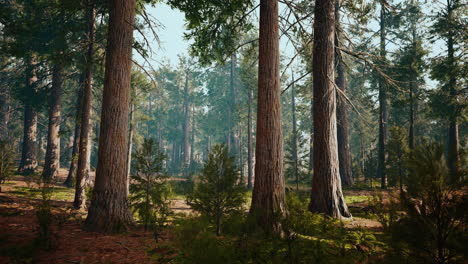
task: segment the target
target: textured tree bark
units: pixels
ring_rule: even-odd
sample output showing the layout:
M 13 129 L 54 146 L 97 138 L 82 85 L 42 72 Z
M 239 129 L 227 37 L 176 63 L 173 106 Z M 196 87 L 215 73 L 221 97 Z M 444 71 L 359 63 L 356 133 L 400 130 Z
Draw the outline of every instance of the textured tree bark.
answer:
M 78 101 L 77 99 L 76 109 L 75 126 L 73 144 L 69 171 L 66 179 L 64 185 L 70 188 L 75 187 L 77 166 L 78 161 L 79 145 L 81 129 L 81 116 L 83 101 L 84 77 L 84 73 L 80 77 L 80 87 L 77 93 Z
M 91 126 L 90 121 L 91 117 L 92 99 L 93 66 L 95 21 L 96 13 L 93 0 L 90 5 L 87 18 L 88 28 L 87 36 L 88 38 L 85 70 L 84 77 L 85 75 L 83 90 L 83 102 L 81 111 L 79 149 L 77 167 L 75 190 L 75 196 L 73 204 L 74 208 L 79 209 L 84 208 L 86 203 L 85 188 L 87 183 L 87 179 L 89 175 L 89 158 L 90 146 L 89 142 Z
M 340 0 L 335 0 L 335 21 L 336 25 L 335 42 L 335 62 L 337 75 L 335 81 L 336 84 L 343 94 L 339 93 L 336 94 L 337 98 L 337 126 L 338 148 L 338 152 L 340 171 L 341 180 L 344 186 L 349 186 L 353 185 L 352 169 L 351 162 L 351 154 L 349 142 L 348 112 L 348 107 L 344 95 L 347 89 L 347 82 L 343 63 L 340 50 L 338 48 L 340 45 L 342 27 L 340 21 Z
M 61 114 L 61 99 L 63 91 L 63 73 L 64 68 L 63 64 L 59 63 L 54 66 L 52 80 L 52 89 L 50 101 L 47 145 L 45 159 L 44 170 L 43 168 L 42 178 L 47 181 L 51 181 L 53 179 L 57 176 L 59 167 L 60 143 L 59 132 L 60 128 Z
M 285 201 L 285 186 L 283 174 L 283 143 L 281 117 L 280 81 L 279 74 L 279 37 L 278 14 L 278 0 L 260 0 L 260 27 L 259 50 L 258 93 L 257 130 L 256 149 L 255 178 L 250 215 L 259 228 L 263 229 L 268 234 L 280 235 L 282 232 L 281 219 L 287 212 Z
M 314 111 L 314 176 L 312 182 L 312 188 L 311 201 L 309 205 L 309 210 L 316 213 L 321 213 L 336 218 L 350 217 L 351 216 L 346 205 L 342 192 L 339 168 L 336 119 L 336 90 L 334 86 L 334 48 L 335 28 L 334 1 L 326 0 L 316 0 L 315 5 L 314 36 L 313 59 L 313 87 L 314 103 L 313 107 Z
M 24 115 L 24 128 L 23 133 L 22 156 L 18 171 L 21 173 L 28 171 L 35 171 L 37 167 L 37 112 L 34 108 L 30 102 L 25 102 Z M 30 96 L 34 96 L 36 92 L 36 88 L 35 88 L 37 80 L 36 69 L 36 62 L 34 56 L 26 60 L 28 64 L 27 69 L 27 79 L 26 86 L 27 92 Z
M 295 179 L 296 187 L 296 191 L 300 190 L 299 189 L 299 184 L 298 163 L 298 157 L 297 148 L 298 150 L 297 141 L 297 134 L 296 113 L 295 93 L 294 76 L 292 73 L 292 80 L 293 84 L 291 87 L 291 107 L 292 115 L 293 137 L 293 144 L 292 148 L 293 154 L 292 152 L 293 164 L 293 176 Z
M 380 76 L 379 81 L 379 105 L 380 103 L 379 112 L 379 131 L 378 154 L 378 176 L 381 180 L 381 188 L 386 188 L 387 186 L 386 168 L 387 156 L 386 149 L 388 129 L 388 107 L 386 85 L 383 79 Z M 386 59 L 386 34 L 385 11 L 385 1 L 381 0 L 380 28 L 380 54 L 383 65 Z
M 95 183 L 90 207 L 88 212 L 88 216 L 84 224 L 84 228 L 89 231 L 108 232 L 120 232 L 126 230 L 128 225 L 133 224 L 133 219 L 128 207 L 126 190 L 127 176 L 126 159 L 129 105 L 132 48 L 133 36 L 133 27 L 135 7 L 135 0 L 112 0 L 110 3 L 109 18 L 108 41 L 106 52 L 106 63 L 101 120 L 101 127 L 99 140 L 98 161 Z
M 247 135 L 247 146 L 248 144 L 247 151 L 247 160 L 248 158 L 247 164 L 248 168 L 247 187 L 249 190 L 252 189 L 253 175 L 253 169 L 252 148 L 252 115 L 253 93 L 253 89 L 248 90 L 248 119 L 247 130 L 248 128 Z

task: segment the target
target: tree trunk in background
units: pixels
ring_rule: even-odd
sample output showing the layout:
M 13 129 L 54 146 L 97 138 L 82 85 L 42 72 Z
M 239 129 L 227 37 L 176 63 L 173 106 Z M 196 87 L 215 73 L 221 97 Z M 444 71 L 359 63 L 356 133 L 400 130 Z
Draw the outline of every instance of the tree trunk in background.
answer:
M 58 173 L 59 168 L 60 142 L 59 134 L 61 117 L 61 99 L 63 91 L 63 82 L 64 68 L 63 64 L 59 63 L 54 66 L 52 80 L 52 89 L 50 101 L 49 118 L 48 128 L 47 145 L 44 168 L 43 170 L 42 177 L 44 180 L 49 181 L 56 177 Z
M 89 142 L 91 126 L 90 122 L 92 106 L 92 93 L 93 71 L 94 38 L 95 33 L 95 21 L 96 13 L 93 2 L 92 0 L 89 8 L 87 20 L 88 20 L 88 28 L 87 37 L 88 41 L 87 46 L 87 50 L 85 70 L 85 76 L 83 92 L 83 102 L 81 114 L 81 120 L 80 122 L 81 126 L 77 167 L 75 190 L 75 195 L 73 204 L 74 208 L 79 209 L 84 207 L 86 202 L 85 190 L 87 179 L 89 176 L 89 152 L 91 151 Z
M 348 108 L 345 96 L 347 88 L 347 83 L 344 66 L 342 59 L 340 49 L 339 51 L 341 36 L 341 31 L 342 29 L 340 19 L 340 0 L 335 0 L 335 21 L 336 25 L 335 42 L 335 61 L 337 77 L 336 76 L 335 82 L 337 86 L 343 94 L 339 93 L 336 94 L 337 98 L 337 127 L 338 149 L 339 164 L 341 181 L 344 186 L 349 186 L 353 185 L 351 154 L 349 142 L 348 113 Z
M 460 179 L 460 173 L 458 168 L 460 159 L 459 140 L 459 127 L 457 117 L 458 113 L 455 105 L 457 101 L 457 93 L 456 89 L 457 81 L 456 77 L 457 67 L 455 61 L 454 36 L 455 32 L 451 28 L 448 33 L 447 40 L 448 60 L 450 75 L 447 87 L 452 102 L 450 106 L 449 128 L 448 137 L 448 153 L 447 162 L 450 173 L 450 183 L 457 183 Z M 453 21 L 453 11 L 452 9 L 454 4 L 453 2 L 447 5 L 447 17 L 449 21 Z
M 37 112 L 33 106 L 30 102 L 25 102 L 24 123 L 23 137 L 22 152 L 22 156 L 19 167 L 18 171 L 21 173 L 28 171 L 34 171 L 37 167 Z M 30 61 L 26 60 L 27 66 L 27 80 L 26 87 L 29 98 L 34 97 L 36 93 L 36 84 L 37 80 L 36 71 L 36 62 L 34 56 L 28 59 Z
M 191 168 L 193 164 L 194 160 L 195 139 L 195 107 L 196 106 L 192 105 L 192 121 L 191 136 L 190 149 L 191 149 L 190 153 L 190 157 L 189 168 Z
M 133 142 L 134 126 L 133 121 L 134 123 L 134 115 L 135 107 L 134 103 L 131 103 L 130 108 L 130 112 L 129 129 L 128 134 L 127 155 L 127 195 L 129 195 L 130 178 L 131 172 L 132 151 L 133 147 Z
M 98 161 L 95 183 L 91 202 L 84 228 L 89 231 L 108 232 L 120 232 L 126 230 L 128 225 L 134 223 L 128 207 L 126 191 L 127 179 L 127 170 L 126 161 L 130 86 L 132 45 L 133 41 L 133 27 L 135 7 L 135 0 L 112 0 L 110 4 L 108 38 L 106 53 L 106 61 L 101 120 L 101 128 L 99 140 Z
M 287 212 L 285 201 L 285 186 L 283 174 L 283 143 L 281 117 L 281 99 L 280 95 L 279 60 L 279 47 L 278 0 L 260 0 L 260 27 L 259 50 L 258 93 L 257 130 L 256 147 L 255 178 L 250 214 L 257 226 L 262 229 L 268 234 L 274 234 L 278 235 L 282 233 L 282 228 L 280 220 Z
M 314 136 L 313 138 L 314 133 L 314 129 L 313 120 L 312 121 L 311 120 L 310 133 L 309 152 L 309 169 L 308 167 L 309 174 L 309 178 L 312 179 L 313 175 L 314 165 L 313 156 L 314 151 L 313 150 L 313 146 Z M 310 111 L 310 115 L 312 119 L 313 119 L 313 98 L 311 101 Z
M 189 75 L 188 77 L 189 73 L 187 70 L 186 75 L 184 90 L 184 113 L 183 134 L 183 167 L 183 171 L 184 177 L 188 177 L 188 168 L 190 160 L 189 161 L 190 155 L 189 156 L 190 147 L 189 142 L 190 119 L 189 98 L 189 85 L 188 81 Z
M 238 145 L 236 148 L 238 149 L 239 157 L 239 162 L 238 166 L 240 169 L 240 181 L 243 186 L 245 186 L 245 181 L 244 164 L 244 160 L 242 146 L 243 141 L 242 138 L 242 127 L 240 126 L 238 127 L 239 135 Z
M 70 188 L 75 186 L 75 179 L 77 167 L 79 149 L 79 145 L 81 128 L 81 116 L 83 101 L 84 77 L 84 73 L 80 77 L 80 87 L 77 93 L 78 98 L 76 108 L 77 109 L 75 119 L 75 127 L 74 134 L 73 147 L 72 151 L 69 171 L 66 179 L 64 185 Z
M 291 107 L 292 114 L 293 140 L 292 150 L 293 166 L 293 176 L 295 180 L 296 186 L 296 191 L 300 190 L 299 189 L 299 183 L 298 162 L 298 154 L 297 138 L 297 134 L 296 113 L 295 92 L 294 78 L 294 74 L 292 72 L 292 83 L 293 83 L 291 87 L 291 103 L 292 109 Z
M 349 217 L 351 216 L 346 205 L 342 192 L 339 168 L 337 136 L 336 115 L 336 90 L 334 86 L 334 47 L 335 27 L 334 2 L 327 0 L 316 0 L 314 26 L 313 68 L 314 122 L 314 176 L 312 182 L 312 192 L 311 201 L 309 205 L 309 210 L 316 213 L 321 213 L 336 218 Z
M 379 105 L 380 103 L 379 112 L 379 131 L 378 154 L 378 176 L 381 180 L 381 188 L 387 188 L 386 166 L 387 156 L 386 149 L 388 129 L 388 109 L 386 85 L 382 77 L 379 77 Z M 381 65 L 385 64 L 386 58 L 386 34 L 385 11 L 385 1 L 381 0 L 380 28 L 380 47 Z
M 248 143 L 247 150 L 247 160 L 248 158 L 247 164 L 248 168 L 247 187 L 249 190 L 252 188 L 253 176 L 253 168 L 252 147 L 252 113 L 253 95 L 253 91 L 251 88 L 248 92 L 248 119 L 247 130 L 248 128 L 247 135 L 247 145 Z
M 1 85 L 0 90 L 0 140 L 4 140 L 8 139 L 9 135 L 8 130 L 8 125 L 10 117 L 10 92 L 9 88 L 4 85 L 4 80 L 0 80 Z

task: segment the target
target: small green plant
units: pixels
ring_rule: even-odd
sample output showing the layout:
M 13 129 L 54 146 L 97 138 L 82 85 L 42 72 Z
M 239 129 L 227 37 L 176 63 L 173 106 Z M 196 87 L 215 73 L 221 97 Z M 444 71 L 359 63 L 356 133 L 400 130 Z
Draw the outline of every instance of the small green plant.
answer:
M 7 141 L 5 140 L 0 140 L 0 192 L 2 192 L 2 186 L 6 181 L 12 177 L 13 173 L 14 166 L 13 153 Z
M 407 170 L 405 162 L 409 154 L 409 149 L 406 129 L 401 127 L 395 126 L 390 128 L 390 137 L 388 143 L 388 167 L 387 172 L 388 174 L 389 186 L 399 186 L 400 190 L 403 190 L 403 186 L 406 176 Z
M 145 139 L 140 149 L 137 149 L 134 155 L 134 162 L 135 173 L 131 176 L 130 193 L 130 200 L 133 211 L 138 214 L 139 218 L 143 224 L 146 231 L 150 229 L 153 231 L 156 241 L 160 235 L 167 222 L 167 218 L 170 212 L 169 207 L 170 186 L 168 183 L 168 176 L 163 171 L 163 161 L 166 159 L 164 153 L 159 149 L 159 145 L 152 139 Z
M 215 145 L 212 149 L 207 160 L 202 168 L 201 173 L 195 185 L 194 191 L 187 196 L 187 203 L 195 210 L 199 212 L 213 223 L 216 228 L 216 234 L 220 235 L 223 222 L 227 216 L 240 211 L 245 201 L 244 188 L 240 182 L 240 177 L 234 161 L 234 157 L 230 156 L 225 145 Z
M 51 209 L 51 201 L 53 193 L 53 188 L 47 182 L 43 182 L 38 185 L 39 187 L 39 202 L 35 206 L 36 216 L 38 223 L 38 236 L 37 240 L 40 246 L 45 249 L 48 250 L 52 248 L 52 230 L 51 228 L 53 220 L 53 215 Z

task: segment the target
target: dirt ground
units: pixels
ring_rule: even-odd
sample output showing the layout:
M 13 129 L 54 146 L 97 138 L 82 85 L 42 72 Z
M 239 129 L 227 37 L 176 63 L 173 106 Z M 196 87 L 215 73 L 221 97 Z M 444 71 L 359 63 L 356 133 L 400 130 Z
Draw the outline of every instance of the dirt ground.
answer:
M 38 198 L 26 196 L 17 191 L 35 184 L 29 183 L 21 176 L 16 176 L 4 186 L 0 198 L 0 264 L 7 263 L 78 263 L 82 264 L 95 263 L 167 263 L 177 254 L 170 244 L 170 233 L 165 233 L 157 244 L 151 234 L 141 228 L 135 227 L 123 234 L 108 235 L 104 234 L 84 231 L 81 227 L 82 223 L 86 216 L 84 212 L 79 212 L 72 209 L 72 203 L 73 197 L 72 192 L 68 191 L 56 198 L 52 198 L 52 209 L 54 217 L 50 246 L 50 250 L 37 249 L 31 246 L 38 236 L 38 227 L 35 207 L 39 202 Z M 346 221 L 346 226 L 350 228 L 359 227 L 376 230 L 380 229 L 381 225 L 376 221 L 358 217 L 354 217 L 352 220 Z M 190 214 L 192 209 L 181 199 L 174 199 L 170 208 L 176 213 Z M 345 194 L 359 197 L 372 196 L 369 191 L 352 191 L 347 190 Z M 61 169 L 56 188 L 63 190 L 64 186 L 60 184 L 66 177 L 66 171 Z M 366 201 L 357 201 L 349 206 L 363 209 L 366 205 Z

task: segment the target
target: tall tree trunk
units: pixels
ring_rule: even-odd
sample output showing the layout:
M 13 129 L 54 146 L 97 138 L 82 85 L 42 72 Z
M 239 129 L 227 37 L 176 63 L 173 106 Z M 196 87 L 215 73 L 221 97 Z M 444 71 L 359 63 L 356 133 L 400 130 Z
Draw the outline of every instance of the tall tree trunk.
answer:
M 49 181 L 57 176 L 60 165 L 59 166 L 60 140 L 59 135 L 61 116 L 61 101 L 63 86 L 63 73 L 64 67 L 62 63 L 59 63 L 54 66 L 53 72 L 52 83 L 52 89 L 49 113 L 48 135 L 47 138 L 47 146 L 45 158 L 45 162 L 43 171 L 42 176 L 44 180 Z
M 292 148 L 293 168 L 293 176 L 296 182 L 296 191 L 300 190 L 299 189 L 299 183 L 298 162 L 298 154 L 297 138 L 297 134 L 296 113 L 295 92 L 294 78 L 294 74 L 292 72 L 292 80 L 293 84 L 291 87 L 291 100 L 292 122 L 293 132 L 292 130 L 293 136 Z
M 454 45 L 454 33 L 453 29 L 450 29 L 447 37 L 448 65 L 450 73 L 448 84 L 448 91 L 452 102 L 450 106 L 449 128 L 448 137 L 448 154 L 447 161 L 450 173 L 450 182 L 455 183 L 459 181 L 459 168 L 458 168 L 460 159 L 459 140 L 459 126 L 457 118 L 458 113 L 455 105 L 457 100 L 457 94 L 456 87 L 457 83 L 456 74 L 455 52 Z M 453 21 L 453 2 L 447 1 L 447 17 L 449 21 Z
M 340 7 L 341 5 L 340 0 L 335 0 L 335 21 L 336 25 L 335 42 L 335 62 L 337 75 L 335 82 L 337 86 L 343 94 L 339 93 L 336 94 L 337 98 L 337 126 L 338 148 L 338 152 L 340 172 L 341 180 L 344 186 L 349 186 L 353 185 L 352 169 L 351 162 L 351 154 L 349 142 L 348 113 L 348 107 L 344 95 L 347 89 L 347 82 L 343 63 L 340 50 L 338 49 L 341 45 L 340 40 L 341 40 L 342 30 L 340 18 Z
M 19 167 L 18 171 L 21 173 L 29 171 L 34 171 L 37 167 L 37 112 L 34 108 L 30 102 L 25 102 L 24 113 L 24 129 L 23 133 L 22 156 Z M 27 78 L 26 87 L 29 99 L 34 97 L 37 91 L 36 86 L 37 79 L 36 70 L 36 62 L 34 56 L 26 60 L 27 66 Z
M 248 119 L 247 130 L 248 128 L 247 135 L 247 160 L 248 158 L 247 164 L 248 168 L 247 187 L 249 190 L 252 188 L 253 176 L 253 167 L 252 146 L 252 116 L 253 94 L 253 89 L 248 90 Z
M 5 84 L 4 80 L 0 80 L 1 85 L 0 90 L 0 140 L 7 140 L 9 136 L 8 129 L 8 125 L 10 117 L 10 90 Z
M 189 161 L 190 156 L 189 153 L 190 149 L 189 140 L 190 121 L 189 92 L 189 72 L 187 69 L 186 74 L 186 76 L 184 90 L 184 112 L 183 135 L 183 171 L 184 177 L 188 177 L 188 168 L 190 160 Z
M 101 120 L 101 128 L 99 140 L 98 161 L 95 183 L 91 202 L 84 228 L 89 231 L 110 232 L 120 232 L 126 230 L 128 225 L 134 223 L 128 207 L 126 190 L 127 180 L 127 172 L 126 159 L 129 105 L 131 70 L 131 62 L 133 35 L 133 27 L 135 7 L 135 0 L 112 0 L 110 4 L 108 38 L 106 53 L 106 61 Z
M 91 117 L 92 99 L 93 66 L 94 43 L 95 21 L 96 13 L 93 0 L 89 8 L 87 20 L 88 20 L 88 28 L 87 37 L 88 37 L 85 74 L 83 93 L 83 102 L 81 114 L 81 128 L 79 144 L 79 149 L 75 189 L 75 196 L 73 206 L 77 209 L 83 208 L 86 202 L 85 189 L 87 183 L 87 179 L 89 175 L 89 158 L 90 146 L 89 142 L 91 126 L 90 121 Z
M 386 146 L 387 142 L 388 126 L 388 107 L 386 86 L 385 82 L 382 77 L 379 77 L 379 105 L 380 103 L 379 112 L 379 131 L 378 154 L 378 176 L 381 180 L 381 188 L 386 188 L 387 186 L 386 166 L 387 158 Z M 385 1 L 381 0 L 380 28 L 380 47 L 381 65 L 383 68 L 386 60 L 386 26 L 385 19 L 386 21 L 385 8 Z
M 80 87 L 77 93 L 78 100 L 77 101 L 76 107 L 75 126 L 73 144 L 69 171 L 66 179 L 64 185 L 70 188 L 75 186 L 75 179 L 77 168 L 79 149 L 80 136 L 81 130 L 81 116 L 83 101 L 83 96 L 84 84 L 85 74 L 82 74 L 79 81 Z
M 133 125 L 134 119 L 134 115 L 135 107 L 134 103 L 131 103 L 130 109 L 130 113 L 129 128 L 128 134 L 127 155 L 127 195 L 129 195 L 130 180 L 131 170 L 132 153 L 133 145 L 134 123 Z
M 312 179 L 313 175 L 314 165 L 314 147 L 313 149 L 314 143 L 313 144 L 314 138 L 314 128 L 313 119 L 312 121 L 311 120 L 310 133 L 309 152 L 309 165 L 308 170 L 309 174 L 309 178 Z M 310 116 L 313 118 L 313 97 L 311 101 L 310 112 Z
M 279 47 L 278 0 L 260 0 L 260 27 L 259 50 L 258 93 L 257 128 L 256 149 L 255 178 L 250 214 L 256 221 L 257 227 L 261 228 L 267 233 L 278 235 L 282 233 L 282 227 L 280 223 L 280 218 L 286 214 L 287 210 L 285 202 L 285 186 L 283 174 L 283 143 L 281 117 L 280 81 L 279 74 Z
M 342 192 L 339 168 L 336 117 L 336 90 L 334 86 L 334 48 L 335 26 L 334 5 L 333 1 L 325 0 L 316 0 L 315 8 L 314 31 L 313 64 L 314 125 L 314 168 L 314 176 L 312 182 L 312 195 L 309 210 L 313 212 L 325 214 L 336 218 L 349 217 L 351 216 L 346 205 Z
M 193 164 L 194 160 L 195 139 L 195 107 L 196 106 L 192 105 L 192 125 L 191 132 L 190 153 L 190 157 L 189 168 L 191 168 Z

